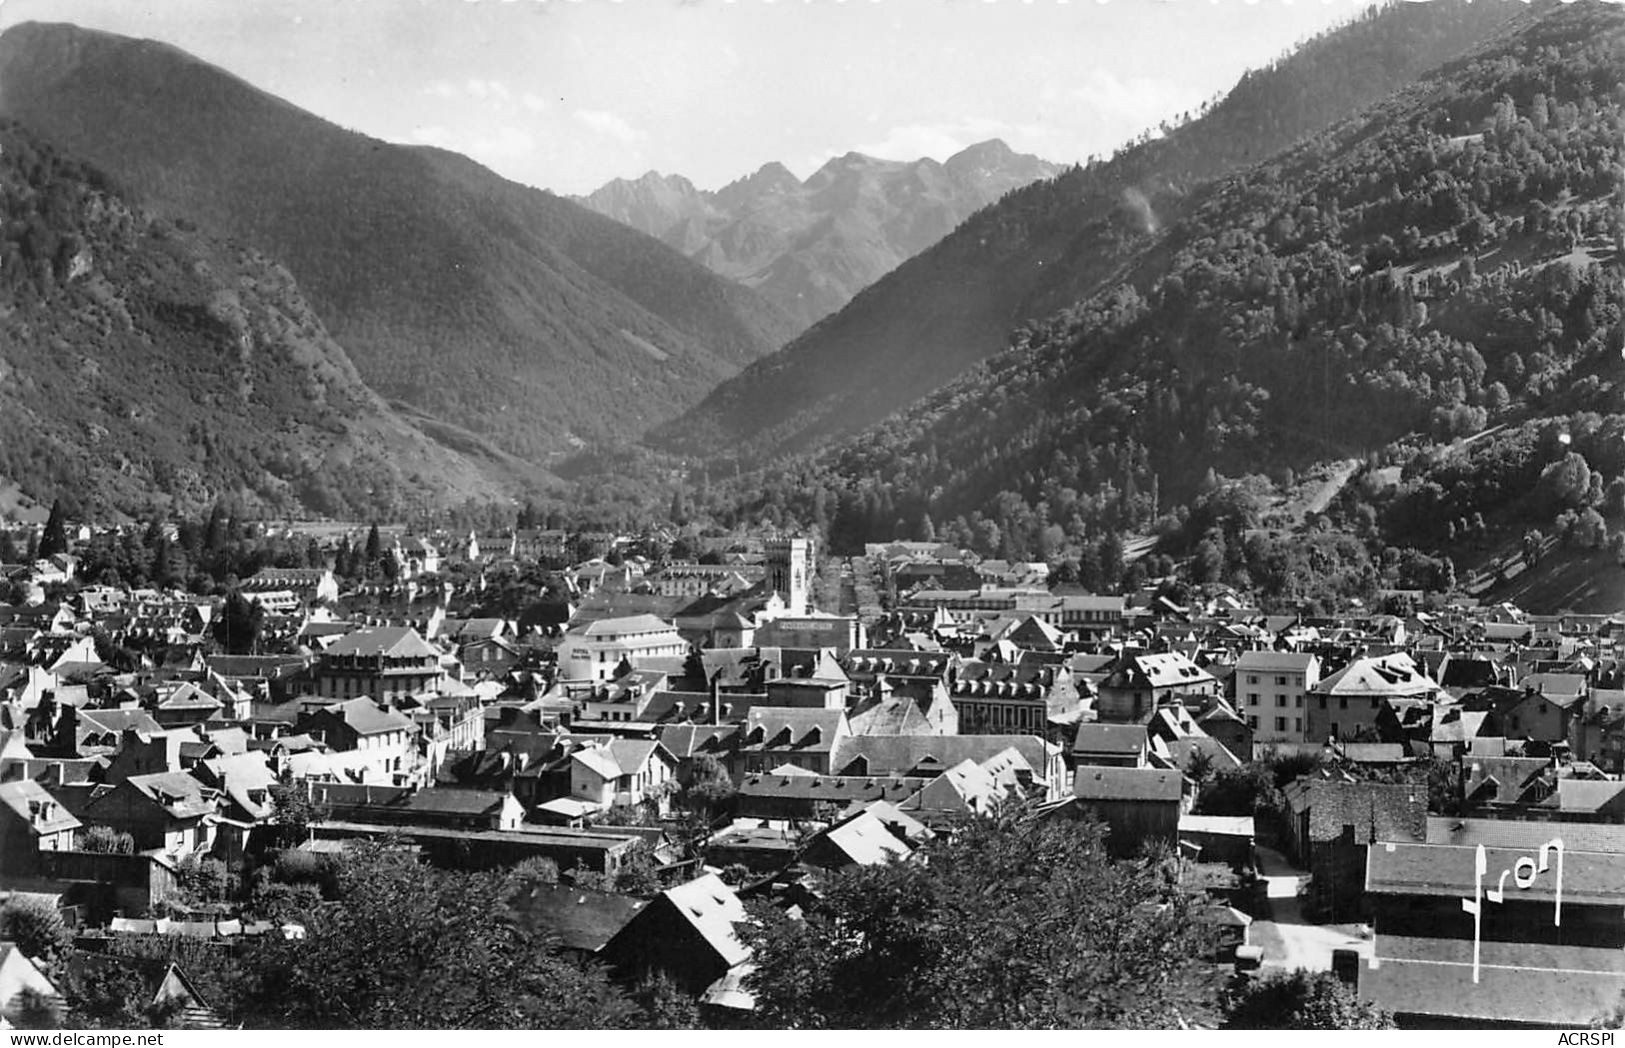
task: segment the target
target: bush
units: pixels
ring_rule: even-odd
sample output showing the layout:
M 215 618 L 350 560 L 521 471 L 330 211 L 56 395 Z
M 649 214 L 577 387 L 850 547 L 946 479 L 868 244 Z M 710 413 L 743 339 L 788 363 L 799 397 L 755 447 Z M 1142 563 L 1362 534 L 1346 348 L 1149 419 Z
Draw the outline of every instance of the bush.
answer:
M 1358 1001 L 1353 992 L 1333 974 L 1299 969 L 1288 974 L 1273 974 L 1261 979 L 1249 979 L 1233 993 L 1228 1002 L 1226 1028 L 1239 1029 L 1383 1030 L 1395 1028 L 1391 1015 L 1374 1006 Z
M 104 825 L 93 825 L 83 830 L 79 835 L 78 846 L 81 850 L 107 854 L 133 854 L 135 850 L 133 836 L 127 832 L 121 832 Z
M 52 965 L 72 946 L 72 935 L 56 908 L 44 900 L 24 898 L 10 901 L 0 908 L 0 940 L 14 942 L 25 956 Z

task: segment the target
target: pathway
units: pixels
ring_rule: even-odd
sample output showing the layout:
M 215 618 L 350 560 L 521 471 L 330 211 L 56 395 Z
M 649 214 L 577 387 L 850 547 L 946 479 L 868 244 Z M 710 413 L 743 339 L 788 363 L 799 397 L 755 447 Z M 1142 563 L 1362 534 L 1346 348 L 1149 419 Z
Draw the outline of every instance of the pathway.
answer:
M 1319 925 L 1307 923 L 1302 914 L 1300 895 L 1306 884 L 1308 874 L 1293 866 L 1279 851 L 1259 845 L 1256 850 L 1260 873 L 1267 886 L 1268 917 L 1255 920 L 1251 928 L 1251 941 L 1262 948 L 1264 966 L 1289 969 L 1304 968 L 1315 971 L 1331 971 L 1333 950 L 1341 948 L 1355 948 L 1365 957 L 1371 956 L 1372 942 L 1360 936 L 1360 927 L 1355 925 Z

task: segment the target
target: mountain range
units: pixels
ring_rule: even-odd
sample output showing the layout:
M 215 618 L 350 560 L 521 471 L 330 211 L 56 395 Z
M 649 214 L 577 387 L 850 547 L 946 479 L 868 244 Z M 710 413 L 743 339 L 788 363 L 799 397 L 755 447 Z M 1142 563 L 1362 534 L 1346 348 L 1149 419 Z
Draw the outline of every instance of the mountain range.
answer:
M 1166 133 L 1149 134 L 1111 158 L 1011 192 L 858 295 L 847 307 L 721 385 L 682 418 L 652 430 L 651 445 L 680 453 L 761 461 L 847 438 L 948 383 L 967 368 L 1007 347 L 1012 331 L 1110 287 L 1141 252 L 1186 211 L 1200 185 L 1250 166 L 1354 114 L 1480 42 L 1525 9 L 1517 3 L 1390 4 L 1312 40 L 1275 64 L 1246 75 L 1222 100 Z
M 997 139 L 972 145 L 941 162 L 928 158 L 907 162 L 883 160 L 853 152 L 831 159 L 803 182 L 777 161 L 714 192 L 698 190 L 686 177 L 650 172 L 635 180 L 616 179 L 577 201 L 583 205 L 661 240 L 713 270 L 760 292 L 805 329 L 844 306 L 861 290 L 944 237 L 969 216 L 1014 189 L 1057 175 L 1063 168 L 1030 155 L 1019 154 Z
M 552 194 L 512 183 L 459 155 L 432 148 L 394 145 L 340 128 L 170 46 L 57 24 L 24 23 L 0 34 L 0 113 L 103 172 L 137 205 L 225 240 L 252 245 L 284 265 L 366 383 L 437 436 L 459 442 L 471 434 L 540 463 L 590 442 L 644 429 L 692 404 L 715 384 L 782 343 L 795 324 L 753 291 L 718 276 L 664 244 Z

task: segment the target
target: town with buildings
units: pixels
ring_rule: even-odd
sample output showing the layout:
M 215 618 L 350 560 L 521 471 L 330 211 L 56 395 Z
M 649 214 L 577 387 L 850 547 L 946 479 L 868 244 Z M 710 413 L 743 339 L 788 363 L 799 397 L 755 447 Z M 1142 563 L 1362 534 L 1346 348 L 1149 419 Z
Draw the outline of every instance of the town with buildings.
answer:
M 1403 614 L 1266 615 L 1232 587 L 1209 587 L 1176 604 L 1157 580 L 1118 596 L 1047 585 L 1047 565 L 986 560 L 934 541 L 871 544 L 860 557 L 828 557 L 810 537 L 711 536 L 701 562 L 648 561 L 632 537 L 601 534 L 602 555 L 567 564 L 564 533 L 375 535 L 388 569 L 377 581 L 337 578 L 330 567 L 260 568 L 225 596 L 86 582 L 79 551 L 113 536 L 91 524 L 68 530 L 66 550 L 1 569 L 16 600 L 0 606 L 0 908 L 56 914 L 68 931 L 51 965 L 14 946 L 0 956 L 0 998 L 75 1002 L 56 981 L 87 966 L 117 968 L 175 1023 L 231 1025 L 179 953 L 119 950 L 119 942 L 200 942 L 227 953 L 266 936 L 297 944 L 306 930 L 271 883 L 244 890 L 242 873 L 281 849 L 320 862 L 381 842 L 452 871 L 541 863 L 551 872 L 522 906 L 575 959 L 596 961 L 620 984 L 661 976 L 706 1025 L 750 1025 L 756 960 L 740 928 L 750 904 L 811 913 L 841 871 L 900 863 L 974 819 L 1016 809 L 1027 822 L 1102 823 L 1111 856 L 1165 855 L 1195 916 L 1214 933 L 1203 963 L 1243 980 L 1298 967 L 1336 977 L 1360 1002 L 1420 1025 L 1582 1024 L 1610 1009 L 1625 986 L 1625 721 L 1624 616 L 1541 616 L 1436 594 Z M 470 616 L 491 578 L 540 563 L 558 580 L 559 607 L 510 617 Z M 254 622 L 250 645 L 221 628 L 232 613 Z M 303 866 L 278 858 L 270 877 L 291 888 Z M 40 550 L 38 533 L 17 531 L 12 545 Z

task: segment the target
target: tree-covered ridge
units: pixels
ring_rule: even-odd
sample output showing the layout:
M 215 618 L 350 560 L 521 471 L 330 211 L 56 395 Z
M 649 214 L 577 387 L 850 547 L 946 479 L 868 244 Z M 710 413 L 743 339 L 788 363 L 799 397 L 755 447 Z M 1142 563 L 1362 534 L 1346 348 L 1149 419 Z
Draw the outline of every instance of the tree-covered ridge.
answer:
M 194 222 L 213 235 L 244 241 L 276 258 L 298 279 L 312 306 L 375 391 L 535 460 L 670 417 L 790 335 L 788 320 L 748 289 L 718 277 L 659 242 L 543 191 L 512 183 L 463 157 L 440 150 L 390 144 L 332 125 L 172 47 L 63 25 L 23 23 L 0 35 L 0 112 L 106 171 L 156 214 Z
M 1284 474 L 1325 458 L 1359 458 L 1410 432 L 1446 440 L 1534 413 L 1603 408 L 1613 402 L 1622 331 L 1619 255 L 1622 40 L 1625 15 L 1610 6 L 1575 4 L 1440 71 L 1364 115 L 1195 196 L 1186 217 L 1141 253 L 1116 287 L 1014 333 L 1011 349 L 754 500 L 828 523 L 846 544 L 917 529 L 925 516 L 952 537 L 996 536 L 992 549 L 1007 555 L 1049 555 L 1107 531 L 1178 530 L 1215 472 Z
M 364 385 L 343 350 L 335 345 L 287 272 L 250 248 L 211 240 L 187 224 L 164 221 L 130 205 L 99 171 L 65 156 L 12 122 L 0 120 L 0 485 L 12 481 L 41 502 L 65 493 L 85 512 L 160 507 L 188 513 L 224 497 L 265 512 L 373 513 L 441 503 L 496 486 L 468 460 L 435 446 L 398 418 Z
M 705 457 L 739 456 L 751 462 L 857 432 L 938 388 L 1004 346 L 1013 321 L 1048 316 L 1111 285 L 1133 258 L 1185 212 L 1202 182 L 1253 164 L 1378 100 L 1494 33 L 1527 10 L 1516 3 L 1391 4 L 1315 39 L 1268 68 L 1247 75 L 1224 99 L 1189 116 L 1188 122 L 1149 133 L 1111 157 L 1012 192 L 963 223 L 955 232 L 860 294 L 846 309 L 715 390 L 698 408 L 653 434 L 663 446 Z

